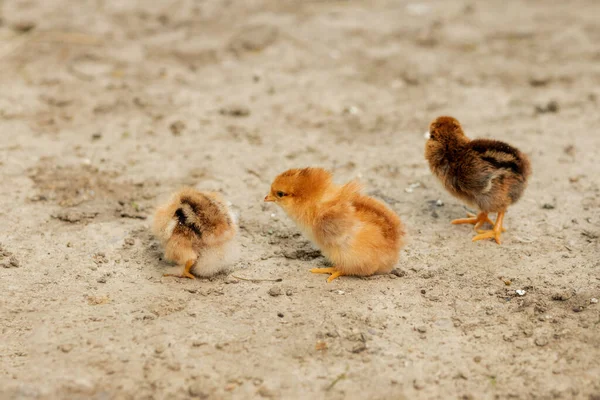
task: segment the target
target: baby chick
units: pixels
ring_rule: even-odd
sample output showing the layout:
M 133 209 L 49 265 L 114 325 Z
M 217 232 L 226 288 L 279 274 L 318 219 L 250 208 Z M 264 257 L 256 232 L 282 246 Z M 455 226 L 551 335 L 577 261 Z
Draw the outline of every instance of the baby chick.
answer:
M 526 188 L 527 180 L 531 173 L 531 168 L 529 158 L 517 149 L 505 143 L 496 140 L 482 139 L 471 140 L 466 137 L 459 122 L 452 117 L 442 116 L 432 122 L 426 136 L 425 156 L 434 175 L 440 179 L 446 189 L 453 195 L 480 210 L 478 215 L 469 214 L 469 218 L 453 220 L 452 224 L 474 224 L 478 234 L 471 240 L 476 241 L 483 239 L 492 238 L 500 245 L 503 228 L 503 219 L 508 207 L 518 201 Z M 492 230 L 478 230 L 486 221 L 494 226 Z M 495 224 L 489 219 L 488 213 L 498 213 Z
M 349 275 L 367 276 L 377 273 L 389 273 L 399 259 L 399 251 L 403 244 L 404 231 L 399 217 L 383 203 L 359 193 L 361 187 L 354 181 L 342 186 L 333 184 L 331 174 L 322 168 L 290 169 L 277 176 L 272 184 L 270 192 L 265 198 L 264 202 L 274 202 L 281 207 L 311 241 L 320 248 L 322 252 L 335 266 L 331 268 L 314 268 L 310 272 L 331 274 L 327 281 L 330 282 L 340 276 Z
M 152 229 L 155 236 L 160 239 L 164 246 L 166 259 L 183 267 L 183 271 L 179 274 L 165 274 L 165 276 L 174 276 L 193 279 L 197 276 L 211 276 L 227 268 L 235 260 L 237 248 L 234 240 L 237 229 L 233 215 L 219 194 L 211 192 L 203 193 L 191 188 L 184 188 L 174 194 L 168 203 L 158 208 L 155 214 Z

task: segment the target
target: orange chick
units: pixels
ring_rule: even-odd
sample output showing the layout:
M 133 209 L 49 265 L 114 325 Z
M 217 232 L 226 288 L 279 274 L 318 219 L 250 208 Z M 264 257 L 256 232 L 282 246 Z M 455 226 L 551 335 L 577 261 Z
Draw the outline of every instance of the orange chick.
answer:
M 520 199 L 527 185 L 527 180 L 531 173 L 530 161 L 527 156 L 517 149 L 503 142 L 486 139 L 471 140 L 466 137 L 460 124 L 454 117 L 442 116 L 432 122 L 426 135 L 425 157 L 428 161 L 431 171 L 451 194 L 472 206 L 477 207 L 481 212 L 477 215 L 468 214 L 469 218 L 453 220 L 452 224 L 473 224 L 479 234 L 473 237 L 473 241 L 492 238 L 500 245 L 504 216 L 508 207 Z M 490 230 L 478 230 L 486 221 L 494 227 Z M 488 213 L 497 213 L 497 218 L 494 224 L 488 217 Z
M 370 197 L 360 194 L 360 185 L 354 181 L 341 186 L 335 185 L 329 172 L 320 168 L 290 169 L 277 176 L 272 184 L 270 192 L 265 198 L 264 202 L 274 202 L 284 210 L 300 229 L 322 252 L 335 266 L 331 268 L 313 268 L 310 272 L 331 274 L 327 281 L 330 282 L 340 276 L 347 275 L 366 276 L 390 272 L 399 259 L 399 251 L 403 244 L 404 230 L 399 217 L 384 204 Z
M 203 193 L 191 188 L 184 188 L 174 194 L 168 203 L 158 208 L 155 213 L 152 230 L 155 236 L 160 239 L 164 247 L 164 254 L 166 259 L 175 263 L 182 269 L 180 274 L 165 274 L 165 276 L 174 276 L 193 279 L 197 276 L 211 276 L 228 268 L 236 258 L 237 252 L 235 237 L 237 229 L 234 216 L 222 198 L 218 193 L 209 192 Z

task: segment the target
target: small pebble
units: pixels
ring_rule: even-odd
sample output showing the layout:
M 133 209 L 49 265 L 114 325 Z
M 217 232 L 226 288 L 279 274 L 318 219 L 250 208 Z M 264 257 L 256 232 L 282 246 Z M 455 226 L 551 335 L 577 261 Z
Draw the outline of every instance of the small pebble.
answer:
M 284 314 L 280 312 L 281 313 L 279 313 L 276 315 L 280 318 L 283 318 L 284 316 Z
M 282 293 L 282 289 L 280 286 L 276 285 L 276 286 L 271 287 L 268 292 L 269 295 L 273 297 L 276 297 L 281 295 Z
M 526 291 L 521 289 L 518 289 L 514 291 L 520 296 L 524 296 L 526 293 Z
M 407 272 L 401 269 L 397 268 L 391 271 L 391 274 L 396 276 L 398 277 L 402 277 L 406 276 Z
M 169 128 L 171 132 L 174 136 L 178 136 L 182 133 L 186 126 L 182 121 L 176 121 L 172 123 L 171 123 L 169 127 Z
M 591 298 L 590 301 L 590 303 L 595 304 L 599 303 L 598 302 L 598 299 L 596 298 Z
M 107 281 L 106 276 L 103 276 L 97 279 L 98 284 L 99 283 L 106 283 Z
M 417 326 L 416 330 L 421 333 L 426 333 L 427 331 L 427 327 L 422 325 L 418 327 Z
M 353 347 L 352 352 L 353 353 L 357 354 L 362 352 L 367 349 L 366 344 L 363 342 L 360 343 Z
M 249 108 L 243 105 L 232 105 L 225 107 L 221 108 L 219 112 L 222 115 L 236 117 L 244 117 L 249 116 L 251 112 Z
M 21 21 L 12 25 L 12 29 L 17 32 L 20 33 L 26 33 L 34 29 L 36 26 L 35 22 L 31 21 Z
M 164 352 L 166 349 L 166 347 L 164 345 L 160 344 L 155 347 L 155 352 L 156 354 L 160 354 Z
M 68 353 L 72 350 L 74 346 L 70 344 L 63 344 L 59 346 L 59 348 L 62 352 L 67 353 Z
M 426 294 L 426 290 L 425 289 L 421 289 L 420 293 L 422 294 Z
M 548 344 L 548 340 L 547 339 L 543 337 L 538 337 L 540 338 L 536 338 L 535 341 L 534 341 L 536 345 L 542 347 L 547 345 Z
M 564 291 L 559 291 L 554 293 L 551 295 L 551 299 L 557 301 L 565 301 L 569 299 L 574 296 L 574 291 L 570 290 L 562 290 Z
M 413 382 L 413 387 L 417 390 L 421 390 L 426 387 L 423 381 L 418 379 L 415 379 Z
M 209 394 L 206 390 L 205 392 L 205 386 L 201 384 L 203 383 L 197 382 L 193 384 L 188 388 L 188 392 L 191 397 L 195 397 L 203 399 L 209 398 Z
M 267 398 L 271 398 L 275 397 L 275 395 L 271 390 L 264 386 L 261 386 L 256 393 L 262 397 Z

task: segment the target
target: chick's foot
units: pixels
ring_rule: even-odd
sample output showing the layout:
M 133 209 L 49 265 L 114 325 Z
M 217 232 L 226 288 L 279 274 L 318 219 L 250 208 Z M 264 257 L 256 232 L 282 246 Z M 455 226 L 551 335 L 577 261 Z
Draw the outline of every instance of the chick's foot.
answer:
M 477 215 L 470 213 L 466 213 L 469 218 L 459 219 L 454 220 L 450 223 L 455 224 L 473 224 L 476 231 L 486 222 L 493 226 L 494 224 L 488 216 L 489 213 L 481 212 Z
M 162 276 L 169 277 L 175 277 L 182 278 L 195 279 L 194 275 L 190 273 L 190 270 L 194 263 L 193 259 L 186 262 L 184 269 L 180 275 L 174 274 L 165 274 Z
M 331 275 L 327 280 L 328 283 L 341 276 L 342 276 L 346 275 L 335 267 L 331 267 L 329 268 L 314 268 L 309 271 L 313 273 L 324 274 L 331 274 Z
M 502 226 L 505 212 L 499 212 L 496 222 L 492 230 L 478 230 L 479 234 L 472 238 L 473 242 L 485 239 L 493 238 L 497 244 L 501 244 L 501 238 L 500 240 L 501 235 L 504 230 Z

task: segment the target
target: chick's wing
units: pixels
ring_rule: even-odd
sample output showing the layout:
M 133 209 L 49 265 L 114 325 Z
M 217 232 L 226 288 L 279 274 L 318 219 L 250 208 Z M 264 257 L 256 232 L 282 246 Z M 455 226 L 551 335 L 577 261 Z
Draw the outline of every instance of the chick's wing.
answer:
M 322 243 L 329 244 L 340 243 L 351 237 L 354 228 L 359 222 L 355 214 L 355 209 L 351 201 L 357 196 L 360 186 L 357 182 L 350 182 L 342 187 L 339 193 L 332 199 L 323 203 L 321 206 L 315 222 L 315 228 L 314 226 L 315 235 Z
M 454 171 L 450 174 L 451 184 L 460 191 L 470 193 L 474 195 L 483 194 L 487 193 L 491 190 L 494 180 L 504 173 L 490 164 L 476 157 L 470 156 L 463 159 L 453 167 Z

